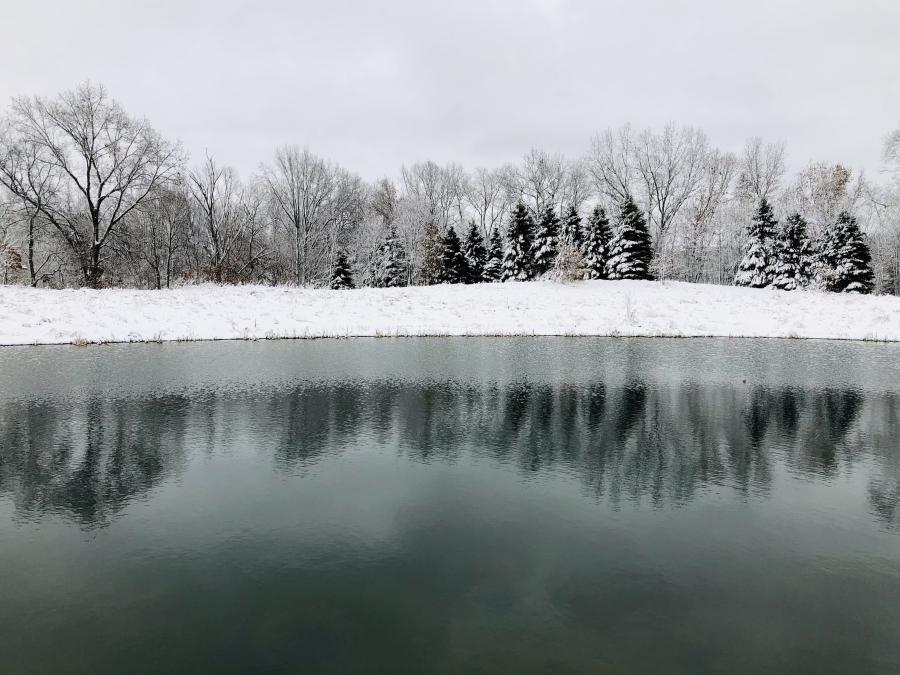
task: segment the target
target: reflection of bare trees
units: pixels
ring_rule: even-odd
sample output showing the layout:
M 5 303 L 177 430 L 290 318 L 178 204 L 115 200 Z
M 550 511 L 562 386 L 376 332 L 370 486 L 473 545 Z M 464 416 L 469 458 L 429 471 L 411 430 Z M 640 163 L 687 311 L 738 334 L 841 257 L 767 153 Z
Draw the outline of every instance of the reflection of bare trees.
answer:
M 94 398 L 77 407 L 59 407 L 44 403 L 10 403 L 0 411 L 0 493 L 12 493 L 17 509 L 26 513 L 65 513 L 84 525 L 105 524 L 132 499 L 142 495 L 176 471 L 184 456 L 184 427 L 181 413 L 186 401 L 179 396 L 158 399 L 130 401 L 112 401 Z
M 289 389 L 263 390 L 248 397 L 207 395 L 194 399 L 177 396 L 131 400 L 90 399 L 82 404 L 9 403 L 0 409 L 0 494 L 10 495 L 19 513 L 62 512 L 86 525 L 105 524 L 129 502 L 180 471 L 190 449 L 213 453 L 248 441 L 264 455 L 271 455 L 279 472 L 300 469 L 354 445 L 378 444 L 396 448 L 416 462 L 454 461 L 466 454 L 508 464 L 529 476 L 555 472 L 577 476 L 589 490 L 614 507 L 624 502 L 647 502 L 657 506 L 685 504 L 709 486 L 726 486 L 745 494 L 767 494 L 776 465 L 813 480 L 826 480 L 860 461 L 874 461 L 878 471 L 867 492 L 872 513 L 890 526 L 897 526 L 900 501 L 900 463 L 895 446 L 899 428 L 896 396 L 866 396 L 854 390 L 767 389 L 714 386 L 653 387 L 635 380 L 613 387 L 598 381 L 587 386 L 525 382 L 473 384 L 390 381 L 309 383 Z

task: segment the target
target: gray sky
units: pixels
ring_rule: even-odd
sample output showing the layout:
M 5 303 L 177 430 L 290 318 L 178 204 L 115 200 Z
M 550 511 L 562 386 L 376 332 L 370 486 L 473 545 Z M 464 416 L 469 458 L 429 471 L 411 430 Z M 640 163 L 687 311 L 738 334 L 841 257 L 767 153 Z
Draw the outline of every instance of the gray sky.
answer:
M 146 115 L 163 134 L 181 139 L 196 160 L 206 148 L 247 175 L 270 157 L 276 145 L 296 142 L 369 178 L 397 174 L 401 164 L 426 159 L 461 162 L 469 168 L 517 160 L 532 146 L 579 156 L 597 131 L 629 121 L 636 126 L 661 126 L 669 121 L 700 126 L 719 147 L 738 151 L 748 136 L 787 141 L 789 165 L 794 169 L 810 160 L 843 161 L 872 175 L 879 169 L 882 138 L 900 123 L 900 1 L 762 0 L 731 2 L 724 0 L 533 0 L 502 2 L 422 1 L 172 2 L 1 0 L 0 101 L 21 94 L 52 95 L 86 79 L 102 82 L 132 113 Z

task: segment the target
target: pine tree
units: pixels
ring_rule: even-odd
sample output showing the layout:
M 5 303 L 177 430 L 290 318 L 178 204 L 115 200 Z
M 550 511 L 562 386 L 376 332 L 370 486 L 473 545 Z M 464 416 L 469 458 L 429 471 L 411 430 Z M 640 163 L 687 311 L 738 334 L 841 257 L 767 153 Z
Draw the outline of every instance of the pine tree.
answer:
M 483 238 L 473 219 L 470 224 L 467 234 L 464 249 L 464 254 L 468 270 L 468 275 L 465 283 L 480 283 L 483 279 L 486 265 L 488 257 L 488 253 L 485 247 Z
M 523 281 L 531 279 L 533 275 L 531 253 L 533 221 L 524 204 L 519 202 L 513 211 L 507 234 L 507 246 L 504 255 L 503 268 L 501 278 L 504 281 L 516 280 Z
M 573 204 L 569 209 L 565 218 L 562 223 L 560 234 L 560 246 L 565 241 L 572 243 L 578 248 L 582 247 L 583 240 L 582 223 L 576 207 Z
M 583 244 L 583 253 L 588 279 L 602 279 L 606 277 L 607 254 L 611 237 L 609 222 L 604 209 L 598 205 L 593 210 L 587 224 L 587 229 Z
M 535 275 L 543 274 L 551 269 L 558 250 L 559 228 L 559 219 L 553 207 L 549 205 L 544 211 L 538 224 L 532 244 L 532 252 L 533 270 Z
M 841 212 L 835 224 L 826 229 L 820 249 L 819 259 L 820 273 L 824 286 L 827 290 L 838 292 L 868 294 L 874 289 L 874 275 L 871 265 L 871 253 L 855 217 L 846 212 Z
M 609 244 L 606 271 L 609 279 L 652 279 L 650 268 L 652 253 L 650 237 L 644 216 L 630 195 L 626 195 L 621 205 L 618 219 Z
M 758 288 L 768 287 L 772 282 L 774 277 L 773 258 L 773 239 L 777 223 L 774 218 L 772 207 L 764 197 L 760 202 L 757 211 L 748 228 L 749 241 L 747 250 L 739 265 L 738 271 L 734 280 L 734 285 Z
M 384 241 L 378 251 L 374 279 L 376 287 L 396 287 L 405 286 L 407 282 L 407 263 L 405 251 L 393 225 L 388 231 Z
M 780 227 L 774 241 L 773 248 L 773 277 L 772 286 L 784 290 L 792 290 L 804 287 L 810 283 L 812 276 L 812 269 L 813 257 L 811 243 L 807 235 L 807 224 L 805 220 L 798 212 L 788 218 Z
M 443 248 L 440 233 L 435 222 L 430 220 L 424 225 L 423 237 L 420 243 L 422 262 L 418 274 L 418 282 L 424 285 L 431 285 L 440 283 L 441 279 Z
M 857 219 L 848 213 L 844 212 L 839 217 L 838 221 L 842 226 L 844 244 L 841 250 L 841 263 L 838 269 L 838 273 L 841 285 L 841 292 L 848 293 L 870 294 L 874 288 L 874 272 L 871 265 L 871 253 L 865 237 L 858 225 Z
M 454 227 L 450 226 L 442 240 L 441 282 L 450 284 L 463 283 L 467 281 L 469 272 L 465 257 L 462 251 L 460 239 L 456 233 Z
M 354 289 L 354 284 L 350 267 L 345 251 L 339 250 L 335 258 L 332 268 L 330 287 L 335 290 L 346 289 Z
M 499 281 L 501 277 L 503 269 L 503 249 L 502 238 L 498 227 L 496 227 L 491 234 L 487 256 L 482 278 L 486 282 L 492 282 Z

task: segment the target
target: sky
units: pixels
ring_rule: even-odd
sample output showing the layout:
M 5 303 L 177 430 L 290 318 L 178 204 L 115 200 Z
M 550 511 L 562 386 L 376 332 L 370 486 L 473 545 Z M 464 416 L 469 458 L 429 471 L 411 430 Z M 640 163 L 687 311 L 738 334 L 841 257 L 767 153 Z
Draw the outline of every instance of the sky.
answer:
M 431 2 L 424 0 L 251 2 L 42 0 L 0 0 L 1 105 L 18 95 L 52 96 L 88 79 L 100 83 L 133 114 L 147 117 L 160 132 L 183 143 L 195 163 L 207 152 L 248 176 L 282 144 L 298 144 L 369 179 L 399 175 L 400 165 L 425 160 L 491 167 L 520 159 L 532 146 L 576 158 L 586 152 L 595 133 L 624 124 L 658 128 L 670 122 L 701 127 L 721 149 L 739 151 L 750 136 L 786 143 L 789 168 L 798 169 L 810 161 L 842 162 L 873 177 L 880 170 L 883 138 L 900 123 L 900 0 L 761 0 L 536 0 Z

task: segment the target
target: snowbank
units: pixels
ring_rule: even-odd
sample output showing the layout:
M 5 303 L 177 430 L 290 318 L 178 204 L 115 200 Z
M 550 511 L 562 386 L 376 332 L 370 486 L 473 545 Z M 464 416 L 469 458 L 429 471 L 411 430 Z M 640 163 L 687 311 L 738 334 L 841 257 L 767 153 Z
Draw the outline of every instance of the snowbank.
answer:
M 851 296 L 805 291 L 789 292 L 670 282 L 597 281 L 566 284 L 543 282 L 332 291 L 253 286 L 233 287 L 201 286 L 159 291 L 119 290 L 40 290 L 18 287 L 0 287 L 0 345 L 186 340 L 382 336 L 498 335 L 795 337 L 900 341 L 900 298 Z

